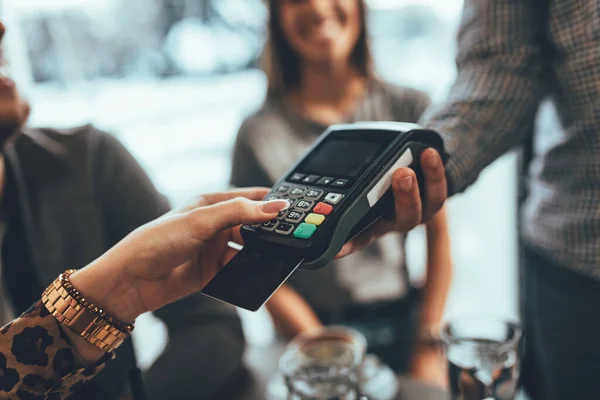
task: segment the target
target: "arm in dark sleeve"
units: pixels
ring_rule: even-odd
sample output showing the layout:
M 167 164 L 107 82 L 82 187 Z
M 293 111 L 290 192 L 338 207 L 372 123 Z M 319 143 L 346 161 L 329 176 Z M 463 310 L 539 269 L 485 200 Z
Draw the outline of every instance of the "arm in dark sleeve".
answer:
M 423 125 L 439 132 L 444 136 L 447 150 L 451 157 L 446 169 L 451 194 L 462 191 L 476 180 L 481 170 L 504 153 L 522 142 L 532 127 L 540 97 L 540 85 L 539 81 L 541 52 L 540 37 L 545 26 L 546 3 L 538 0 L 466 0 L 459 35 L 459 48 L 457 60 L 458 74 L 447 103 L 432 114 L 423 118 Z
M 244 346 L 244 338 L 240 319 L 234 309 L 197 293 L 158 310 L 153 313 L 164 322 L 168 330 L 169 341 L 164 352 L 151 367 L 145 379 L 150 398 L 176 398 L 177 393 L 183 393 L 184 397 L 205 398 L 216 390 L 234 370 L 241 365 Z M 156 189 L 145 172 L 123 145 L 110 135 L 96 131 L 97 146 L 96 163 L 100 193 L 111 242 L 116 243 L 137 227 L 159 217 L 169 210 L 168 202 Z
M 235 187 L 242 187 L 261 186 L 268 187 L 272 186 L 272 182 L 263 168 L 258 161 L 255 153 L 250 143 L 252 137 L 252 124 L 248 122 L 244 122 L 239 131 L 234 146 L 232 158 L 232 167 L 230 180 L 230 184 Z

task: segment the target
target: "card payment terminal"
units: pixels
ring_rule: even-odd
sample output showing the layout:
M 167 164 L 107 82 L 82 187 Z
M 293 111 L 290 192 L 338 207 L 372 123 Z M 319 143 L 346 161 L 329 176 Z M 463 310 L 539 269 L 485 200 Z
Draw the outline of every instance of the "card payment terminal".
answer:
M 274 186 L 265 199 L 286 199 L 291 206 L 272 221 L 252 226 L 243 226 L 241 232 L 245 246 L 207 285 L 202 291 L 206 295 L 239 307 L 254 311 L 261 307 L 296 268 L 319 269 L 331 262 L 345 243 L 383 217 L 393 215 L 394 210 L 392 193 L 390 189 L 392 172 L 401 167 L 411 167 L 415 172 L 422 192 L 423 177 L 419 163 L 421 152 L 430 147 L 437 149 L 445 163 L 447 158 L 441 137 L 437 133 L 414 124 L 391 122 L 359 122 L 361 123 L 332 125 L 290 170 Z

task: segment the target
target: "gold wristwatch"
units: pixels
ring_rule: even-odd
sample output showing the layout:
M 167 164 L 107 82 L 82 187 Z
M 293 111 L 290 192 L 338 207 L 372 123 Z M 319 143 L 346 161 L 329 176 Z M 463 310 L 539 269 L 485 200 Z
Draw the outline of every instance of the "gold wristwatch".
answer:
M 133 324 L 124 324 L 89 302 L 70 284 L 69 277 L 76 270 L 67 270 L 56 279 L 44 292 L 42 296 L 42 301 L 47 310 L 63 325 L 79 335 L 87 341 L 105 352 L 111 352 L 121 345 L 134 329 Z

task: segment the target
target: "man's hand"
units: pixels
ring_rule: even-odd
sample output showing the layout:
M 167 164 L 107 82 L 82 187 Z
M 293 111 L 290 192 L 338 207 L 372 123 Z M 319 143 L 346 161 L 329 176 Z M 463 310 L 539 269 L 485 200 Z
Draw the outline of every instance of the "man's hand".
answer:
M 447 185 L 443 163 L 438 152 L 433 149 L 427 149 L 421 156 L 421 163 L 425 178 L 425 209 L 422 202 L 417 180 L 414 171 L 409 168 L 401 168 L 395 171 L 392 177 L 392 187 L 395 203 L 395 220 L 382 220 L 343 247 L 337 258 L 341 258 L 366 246 L 379 237 L 389 232 L 394 231 L 405 233 L 422 223 L 427 222 L 443 205 L 447 197 Z

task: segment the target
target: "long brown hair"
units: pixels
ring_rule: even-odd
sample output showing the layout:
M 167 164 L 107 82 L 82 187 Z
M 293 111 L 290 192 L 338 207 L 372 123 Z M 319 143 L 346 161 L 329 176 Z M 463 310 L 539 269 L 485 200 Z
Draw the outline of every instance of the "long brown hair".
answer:
M 279 11 L 281 0 L 269 0 L 268 39 L 263 52 L 263 67 L 268 79 L 268 95 L 283 94 L 296 87 L 300 84 L 300 58 L 286 39 L 280 22 Z M 373 78 L 372 58 L 368 39 L 366 9 L 364 0 L 357 0 L 359 8 L 361 28 L 356 44 L 350 55 L 350 62 L 358 72 L 368 78 Z

